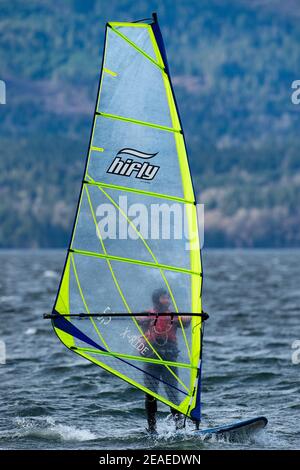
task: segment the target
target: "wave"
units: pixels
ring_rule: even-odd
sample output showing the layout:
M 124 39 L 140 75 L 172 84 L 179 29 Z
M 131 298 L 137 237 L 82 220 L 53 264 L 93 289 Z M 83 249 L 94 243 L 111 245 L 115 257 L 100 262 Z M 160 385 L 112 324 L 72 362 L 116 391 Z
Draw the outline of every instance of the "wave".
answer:
M 53 419 L 48 417 L 43 419 L 24 418 L 18 417 L 16 420 L 17 429 L 14 433 L 14 438 L 20 439 L 24 438 L 28 438 L 40 440 L 42 439 L 52 441 L 58 441 L 81 442 L 94 440 L 98 438 L 94 433 L 87 429 L 81 428 L 81 429 L 75 426 L 58 423 Z
M 56 279 L 59 278 L 59 274 L 57 272 L 50 270 L 46 270 L 45 272 L 44 270 L 43 277 L 48 278 Z

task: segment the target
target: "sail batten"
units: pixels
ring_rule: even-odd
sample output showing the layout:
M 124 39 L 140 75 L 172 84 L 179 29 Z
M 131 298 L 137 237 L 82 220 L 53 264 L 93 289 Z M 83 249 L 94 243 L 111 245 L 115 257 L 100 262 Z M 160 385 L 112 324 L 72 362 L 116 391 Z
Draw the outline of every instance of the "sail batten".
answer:
M 147 196 L 153 197 L 167 199 L 174 201 L 181 202 L 187 204 L 191 204 L 195 205 L 195 201 L 193 200 L 187 200 L 183 198 L 178 197 L 166 194 L 156 193 L 150 191 L 146 191 L 138 189 L 117 185 L 106 183 L 99 181 L 94 181 L 88 174 L 85 176 L 89 179 L 86 181 L 84 181 L 84 184 L 100 186 L 112 189 L 116 189 L 122 191 L 133 192 L 144 195 L 149 195 Z M 103 152 L 103 149 L 100 151 Z
M 102 112 L 96 112 L 96 116 L 102 116 L 107 118 L 114 119 L 127 122 L 130 122 L 134 124 L 142 125 L 155 128 L 157 129 L 164 130 L 170 132 L 174 132 L 181 133 L 182 131 L 181 129 L 171 128 L 173 127 L 161 126 L 161 125 L 143 121 L 132 119 L 128 117 L 120 116 Z
M 135 49 L 141 54 L 149 60 L 153 64 L 158 67 L 164 72 L 164 68 L 161 64 L 156 61 L 146 52 L 141 48 L 134 42 L 129 39 L 126 35 L 122 34 L 120 30 L 116 29 L 110 24 L 107 25 L 118 35 L 131 46 Z M 147 28 L 148 30 L 148 25 Z
M 51 318 L 56 333 L 65 346 L 86 359 L 193 419 L 200 419 L 200 369 L 202 317 L 201 297 L 202 273 L 195 201 L 182 128 L 169 75 L 169 70 L 157 22 L 136 23 L 110 22 L 106 26 L 104 51 L 97 100 L 86 164 L 76 216 L 61 282 Z M 154 297 L 156 291 L 165 292 L 171 305 L 164 316 L 155 310 Z M 179 214 L 186 223 L 182 230 L 176 218 Z M 168 227 L 167 236 L 160 234 L 160 222 L 163 228 Z M 140 214 L 151 213 L 150 221 Z M 86 318 L 80 316 L 79 312 L 85 312 Z M 116 221 L 112 231 L 110 223 Z
M 108 254 L 108 253 L 103 254 L 101 253 L 84 251 L 82 250 L 72 249 L 71 252 L 79 254 L 86 256 L 96 257 L 106 259 L 127 263 L 135 264 L 145 266 L 149 266 L 153 268 L 162 269 L 169 271 L 184 273 L 191 275 L 191 274 L 200 276 L 203 274 L 200 272 L 195 272 L 183 268 L 151 262 L 147 262 L 135 259 L 129 258 L 120 257 Z

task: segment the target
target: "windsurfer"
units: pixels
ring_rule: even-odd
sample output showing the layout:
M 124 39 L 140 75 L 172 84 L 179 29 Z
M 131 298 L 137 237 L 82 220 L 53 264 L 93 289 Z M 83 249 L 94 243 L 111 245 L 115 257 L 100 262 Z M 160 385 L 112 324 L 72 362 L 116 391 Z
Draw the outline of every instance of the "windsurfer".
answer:
M 148 351 L 147 357 L 158 359 L 160 358 L 166 361 L 176 362 L 179 353 L 177 341 L 177 328 L 181 326 L 178 316 L 173 314 L 170 309 L 171 301 L 169 293 L 163 288 L 159 288 L 154 291 L 152 295 L 153 308 L 145 312 L 145 316 L 137 318 L 143 330 L 143 341 L 152 346 Z M 157 363 L 145 362 L 144 366 L 145 376 L 144 381 L 147 388 L 156 393 L 158 392 L 159 382 L 164 382 L 166 393 L 170 401 L 178 403 L 178 382 L 176 378 L 178 374 L 177 367 Z M 156 422 L 157 402 L 156 398 L 149 394 L 145 395 L 145 407 L 147 415 L 148 426 L 148 430 L 151 434 L 156 432 Z M 176 429 L 181 429 L 184 425 L 183 415 L 173 408 L 170 409 L 175 423 Z M 185 328 L 189 326 L 192 317 L 186 315 L 181 317 L 181 323 Z

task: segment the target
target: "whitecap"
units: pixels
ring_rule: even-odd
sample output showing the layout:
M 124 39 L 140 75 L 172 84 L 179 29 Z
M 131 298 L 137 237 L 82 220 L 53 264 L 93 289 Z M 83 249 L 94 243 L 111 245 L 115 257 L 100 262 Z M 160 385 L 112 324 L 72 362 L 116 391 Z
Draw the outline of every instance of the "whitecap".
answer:
M 47 278 L 55 278 L 55 279 L 59 277 L 58 273 L 54 271 L 50 270 L 46 270 L 43 274 L 44 277 Z
M 80 442 L 94 440 L 98 437 L 94 433 L 87 429 L 80 429 L 74 426 L 58 423 L 52 418 L 41 419 L 23 418 L 18 417 L 16 421 L 20 430 L 18 433 L 18 437 L 29 437 L 54 441 L 67 441 Z
M 35 335 L 37 332 L 37 328 L 31 327 L 29 328 L 25 331 L 26 336 L 27 335 Z

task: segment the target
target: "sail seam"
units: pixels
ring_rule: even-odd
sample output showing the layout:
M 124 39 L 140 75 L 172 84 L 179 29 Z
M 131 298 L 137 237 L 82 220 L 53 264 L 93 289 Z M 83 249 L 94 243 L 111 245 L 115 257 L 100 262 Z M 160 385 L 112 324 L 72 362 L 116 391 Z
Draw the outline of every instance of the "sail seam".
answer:
M 144 23 L 130 22 L 109 22 L 109 26 L 124 27 L 132 27 L 143 28 L 147 28 L 148 24 Z M 143 19 L 145 20 L 141 20 L 139 21 L 144 21 L 148 19 Z M 150 22 L 150 17 L 149 20 Z
M 132 118 L 128 118 L 126 117 L 108 113 L 96 111 L 95 113 L 96 117 L 101 116 L 106 118 L 118 120 L 122 121 L 145 126 L 158 129 L 160 130 L 164 130 L 168 132 L 178 133 L 182 133 L 181 129 L 177 129 L 170 127 L 144 121 L 138 120 Z
M 78 254 L 87 256 L 91 256 L 95 258 L 99 258 L 108 259 L 114 261 L 119 261 L 123 263 L 137 264 L 143 266 L 149 266 L 150 268 L 163 269 L 180 273 L 185 274 L 196 276 L 201 276 L 202 274 L 195 271 L 192 271 L 188 269 L 182 268 L 176 266 L 172 266 L 167 264 L 153 263 L 150 261 L 144 261 L 131 258 L 125 258 L 121 256 L 110 255 L 106 252 L 107 253 L 97 253 L 93 251 L 79 250 L 75 248 L 71 248 L 70 251 Z
M 197 369 L 197 367 L 186 363 L 181 363 L 179 362 L 162 360 L 143 357 L 114 352 L 115 351 L 109 351 L 105 352 L 100 350 L 90 348 L 76 347 L 72 347 L 72 349 L 91 353 L 96 354 L 108 356 L 118 357 L 145 362 L 159 364 L 165 364 L 169 365 L 173 367 L 180 367 L 188 369 Z
M 186 204 L 195 204 L 195 201 L 187 200 L 183 198 L 175 196 L 164 194 L 152 192 L 150 191 L 140 190 L 133 188 L 107 183 L 96 181 L 90 181 L 84 180 L 84 184 L 99 186 L 111 189 L 114 189 L 127 192 L 132 192 L 138 194 L 154 197 L 170 200 L 175 201 Z M 86 177 L 88 178 L 92 178 L 87 174 Z M 92 146 L 91 150 L 96 150 Z
M 164 68 L 159 64 L 148 54 L 144 51 L 126 36 L 122 33 L 114 28 L 111 24 L 108 23 L 108 25 L 112 31 L 120 37 L 136 50 L 150 61 L 157 67 L 162 71 L 164 72 Z
M 191 275 L 201 276 L 201 273 L 191 271 L 187 269 L 174 266 L 151 262 L 122 257 L 113 255 L 109 255 L 108 253 L 101 253 L 91 252 L 86 250 L 82 250 L 73 248 L 69 251 L 79 254 L 92 257 L 96 257 L 109 260 L 122 262 L 139 265 L 145 266 L 158 269 L 162 269 L 170 271 L 177 272 L 184 274 Z

